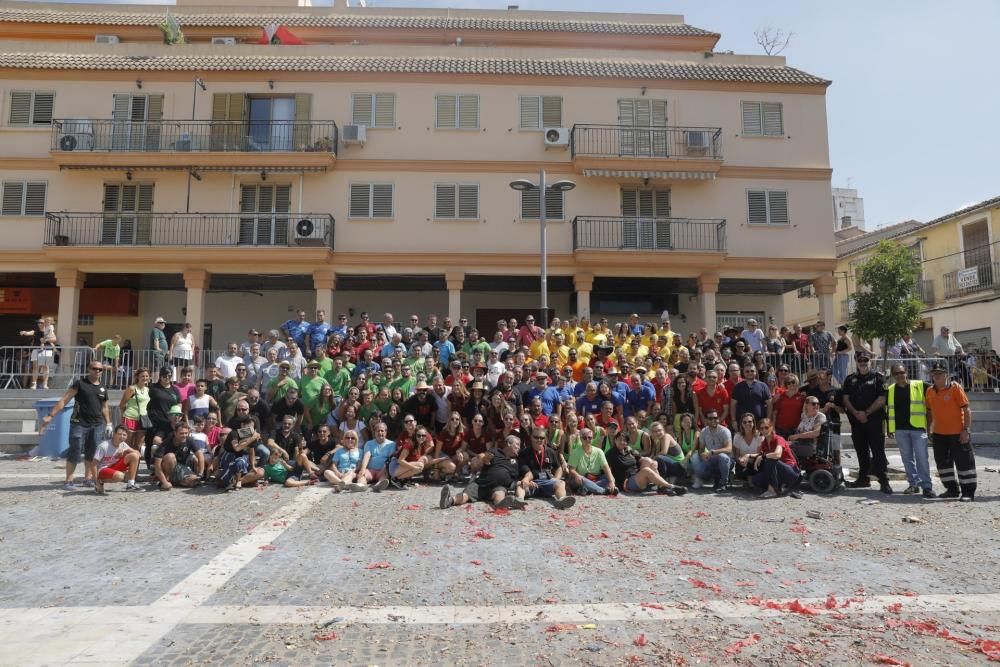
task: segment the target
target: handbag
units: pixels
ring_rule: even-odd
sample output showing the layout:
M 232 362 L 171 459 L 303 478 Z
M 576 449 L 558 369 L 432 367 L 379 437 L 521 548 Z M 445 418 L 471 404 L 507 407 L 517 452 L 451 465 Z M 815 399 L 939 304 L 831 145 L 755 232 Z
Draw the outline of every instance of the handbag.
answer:
M 153 428 L 153 424 L 148 414 L 140 414 L 139 419 L 142 430 L 148 430 Z M 137 396 L 137 390 L 135 386 L 133 386 L 134 394 L 133 392 L 133 397 L 135 400 L 138 413 L 140 408 Z

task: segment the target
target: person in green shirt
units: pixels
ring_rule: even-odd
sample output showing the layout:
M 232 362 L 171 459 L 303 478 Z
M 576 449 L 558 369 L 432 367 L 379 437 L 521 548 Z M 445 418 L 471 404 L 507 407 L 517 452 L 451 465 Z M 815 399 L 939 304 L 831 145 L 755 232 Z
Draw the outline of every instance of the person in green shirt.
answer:
M 284 397 L 288 390 L 292 388 L 298 389 L 298 383 L 290 377 L 290 362 L 284 360 L 279 363 L 279 371 L 278 376 L 271 380 L 268 385 L 268 392 L 269 402 L 273 404 Z
M 277 451 L 271 450 L 267 463 L 263 467 L 266 482 L 281 484 L 286 487 L 301 487 L 316 484 L 316 479 L 309 476 L 299 465 L 293 466 L 283 459 Z
M 324 387 L 329 386 L 327 380 L 320 375 L 320 363 L 314 359 L 308 362 L 305 375 L 299 380 L 299 393 L 307 414 L 311 412 L 317 403 Z M 324 420 L 313 422 L 314 424 L 325 423 L 325 415 Z
M 463 345 L 461 349 L 465 354 L 467 359 L 472 359 L 474 351 L 478 349 L 482 359 L 487 359 L 491 348 L 489 343 L 479 338 L 479 333 L 477 329 L 471 329 L 469 333 L 469 338 Z
M 618 491 L 604 452 L 599 448 L 593 446 L 594 434 L 589 428 L 583 428 L 579 435 L 582 446 L 573 449 L 570 454 L 568 482 L 570 489 L 582 496 L 592 493 L 602 495 L 606 494 L 617 495 Z
M 115 334 L 109 339 L 100 342 L 94 348 L 94 356 L 101 360 L 105 367 L 106 371 L 110 369 L 111 375 L 111 382 L 117 380 L 121 354 L 121 344 L 122 338 L 119 334 Z
M 335 395 L 341 398 L 345 396 L 351 384 L 351 372 L 345 366 L 343 357 L 340 356 L 333 360 L 333 365 L 331 370 L 325 377 L 328 382 L 332 387 Z
M 414 393 L 416 382 L 413 371 L 410 367 L 404 364 L 401 368 L 401 376 L 393 380 L 389 387 L 393 390 L 398 389 L 402 391 L 404 398 L 408 397 Z

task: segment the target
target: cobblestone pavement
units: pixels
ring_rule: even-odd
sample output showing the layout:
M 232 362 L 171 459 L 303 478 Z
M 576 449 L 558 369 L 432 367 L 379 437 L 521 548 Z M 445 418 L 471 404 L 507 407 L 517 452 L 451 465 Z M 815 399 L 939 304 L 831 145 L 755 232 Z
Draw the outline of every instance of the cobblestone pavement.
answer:
M 744 664 L 981 664 L 999 657 L 1000 612 L 996 557 L 1000 550 L 1000 448 L 978 451 L 980 491 L 974 505 L 865 490 L 760 501 L 738 491 L 722 496 L 696 491 L 685 497 L 582 498 L 567 512 L 535 500 L 526 512 L 495 514 L 482 504 L 439 511 L 437 486 L 377 494 L 335 494 L 322 485 L 305 490 L 270 487 L 224 495 L 212 489 L 126 494 L 118 484 L 105 496 L 61 490 L 60 463 L 0 460 L 0 634 L 6 641 L 0 664 L 345 664 L 349 665 Z

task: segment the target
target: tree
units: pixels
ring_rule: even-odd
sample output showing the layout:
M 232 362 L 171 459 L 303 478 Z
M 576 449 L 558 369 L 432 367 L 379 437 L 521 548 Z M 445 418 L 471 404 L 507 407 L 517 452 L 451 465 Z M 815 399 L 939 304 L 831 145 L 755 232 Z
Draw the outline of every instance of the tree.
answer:
M 874 254 L 858 270 L 856 277 L 857 291 L 849 296 L 854 305 L 850 326 L 855 333 L 865 339 L 871 340 L 877 338 L 882 341 L 883 358 L 887 360 L 889 346 L 906 334 L 911 332 L 919 322 L 924 303 L 919 295 L 920 264 L 912 249 L 891 241 L 879 242 Z
M 779 28 L 776 29 L 770 26 L 766 26 L 754 31 L 754 36 L 757 42 L 762 48 L 767 55 L 779 55 L 788 45 L 794 33 L 785 31 Z

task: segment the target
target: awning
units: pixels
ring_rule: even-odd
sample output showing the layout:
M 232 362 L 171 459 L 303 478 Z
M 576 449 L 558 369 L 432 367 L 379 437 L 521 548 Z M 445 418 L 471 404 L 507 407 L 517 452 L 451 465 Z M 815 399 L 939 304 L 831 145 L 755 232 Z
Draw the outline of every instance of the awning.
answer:
M 583 175 L 590 177 L 631 178 L 644 178 L 660 180 L 715 180 L 716 172 L 680 171 L 658 171 L 636 170 L 594 169 L 583 169 Z

